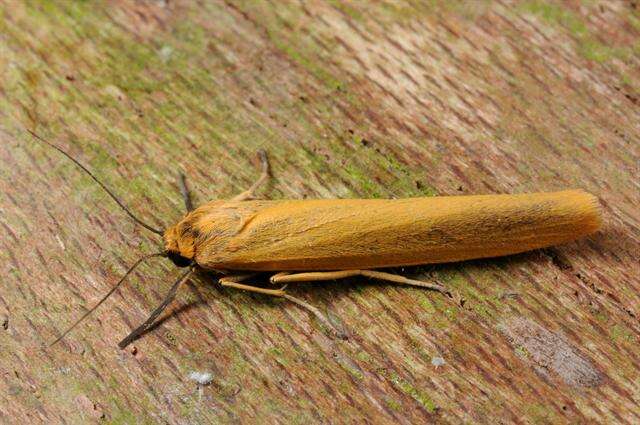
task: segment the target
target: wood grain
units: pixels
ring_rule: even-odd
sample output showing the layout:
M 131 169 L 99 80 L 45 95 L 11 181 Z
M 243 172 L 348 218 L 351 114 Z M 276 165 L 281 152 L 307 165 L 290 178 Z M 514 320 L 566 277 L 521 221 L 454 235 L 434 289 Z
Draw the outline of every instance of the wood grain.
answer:
M 640 161 L 640 15 L 635 1 L 358 2 L 188 1 L 22 2 L 15 0 L 0 4 L 0 273 L 0 345 L 0 422 L 7 423 L 236 423 L 425 423 L 569 423 L 639 421 L 640 251 L 638 165 Z M 135 212 L 163 229 L 183 215 L 177 173 L 186 172 L 198 203 L 239 194 L 259 173 L 250 163 L 259 147 L 270 151 L 276 178 L 264 192 L 273 198 L 366 198 L 552 191 L 579 187 L 602 199 L 605 228 L 594 237 L 552 249 L 499 259 L 399 270 L 409 276 L 441 283 L 463 294 L 465 306 L 456 308 L 438 294 L 359 279 L 296 286 L 294 294 L 322 310 L 349 338 L 332 338 L 323 324 L 291 303 L 215 287 L 212 276 L 194 277 L 158 326 L 124 352 L 115 345 L 157 305 L 178 272 L 162 259 L 146 265 L 95 316 L 53 349 L 44 346 L 100 297 L 141 254 L 155 251 L 161 242 L 134 223 L 75 166 L 27 137 L 26 127 L 50 139 L 93 169 Z M 192 372 L 211 372 L 211 384 L 201 388 L 189 377 Z

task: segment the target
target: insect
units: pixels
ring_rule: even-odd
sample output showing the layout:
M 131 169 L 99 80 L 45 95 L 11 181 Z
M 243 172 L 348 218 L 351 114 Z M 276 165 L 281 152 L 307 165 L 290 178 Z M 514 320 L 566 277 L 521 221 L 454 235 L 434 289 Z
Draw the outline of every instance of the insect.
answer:
M 118 344 L 123 348 L 144 333 L 173 299 L 180 286 L 198 269 L 225 272 L 218 282 L 223 286 L 286 298 L 322 317 L 318 310 L 286 292 L 286 285 L 297 282 L 330 280 L 360 276 L 431 289 L 448 294 L 447 288 L 440 285 L 376 270 L 380 268 L 449 262 L 514 254 L 570 241 L 597 231 L 601 225 L 601 213 L 597 198 L 581 190 L 513 195 L 448 196 L 421 198 L 391 199 L 257 200 L 255 191 L 269 179 L 269 164 L 265 151 L 258 152 L 262 167 L 261 176 L 249 189 L 230 200 L 215 200 L 193 208 L 184 176 L 180 178 L 187 213 L 179 222 L 163 231 L 154 228 L 138 218 L 84 166 L 61 149 L 31 132 L 34 138 L 59 151 L 91 176 L 118 204 L 134 220 L 148 230 L 163 237 L 164 251 L 140 258 L 109 292 L 56 340 L 55 344 L 108 298 L 141 262 L 153 257 L 165 257 L 186 270 L 173 285 L 162 303 L 151 314 L 147 320 Z M 278 287 L 266 288 L 249 283 L 257 272 L 274 272 L 269 281 Z

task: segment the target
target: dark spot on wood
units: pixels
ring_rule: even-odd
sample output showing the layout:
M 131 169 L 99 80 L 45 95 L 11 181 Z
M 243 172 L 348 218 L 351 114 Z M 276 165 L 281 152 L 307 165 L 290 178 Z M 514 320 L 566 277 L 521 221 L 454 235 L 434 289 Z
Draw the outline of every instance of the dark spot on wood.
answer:
M 573 269 L 572 265 L 556 250 L 552 248 L 549 248 L 542 251 L 550 258 L 552 263 L 562 271 L 571 270 Z
M 634 104 L 638 105 L 637 104 L 639 103 L 639 99 L 631 94 L 625 93 L 624 96 Z
M 510 299 L 515 299 L 521 296 L 520 295 L 520 294 L 516 292 L 504 292 L 500 297 L 501 300 Z

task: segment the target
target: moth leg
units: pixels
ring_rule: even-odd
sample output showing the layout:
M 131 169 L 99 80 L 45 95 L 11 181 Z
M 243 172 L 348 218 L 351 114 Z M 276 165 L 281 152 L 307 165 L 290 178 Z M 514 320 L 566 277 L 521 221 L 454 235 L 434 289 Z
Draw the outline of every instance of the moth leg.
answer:
M 261 161 L 262 171 L 260 176 L 256 182 L 247 190 L 232 198 L 232 201 L 241 201 L 253 199 L 255 198 L 255 193 L 258 188 L 267 181 L 270 176 L 269 173 L 269 162 L 267 157 L 266 150 L 260 149 L 257 153 L 258 157 Z
M 363 276 L 387 281 L 432 289 L 447 295 L 450 293 L 444 286 L 427 282 L 407 278 L 403 276 L 389 273 L 370 270 L 343 270 L 341 271 L 317 272 L 310 272 L 290 274 L 285 272 L 274 275 L 270 278 L 270 282 L 280 284 L 285 283 L 311 281 L 318 281 L 333 280 L 356 276 Z
M 118 343 L 119 349 L 124 349 L 129 344 L 134 341 L 147 331 L 153 324 L 155 320 L 165 309 L 175 297 L 178 290 L 183 283 L 187 281 L 194 271 L 194 267 L 192 266 L 175 282 L 163 301 L 151 314 L 146 321 L 135 329 L 126 337 Z
M 223 277 L 218 280 L 219 284 L 224 287 L 230 287 L 243 290 L 275 296 L 283 297 L 285 294 L 284 289 L 286 285 L 282 288 L 277 290 L 258 287 L 250 285 L 238 283 L 255 275 L 256 274 L 244 274 L 246 275 L 227 276 Z
M 244 274 L 246 275 L 226 276 L 218 280 L 220 284 L 225 287 L 230 287 L 269 295 L 278 296 L 286 299 L 305 309 L 311 313 L 329 329 L 335 330 L 336 335 L 343 339 L 347 338 L 344 334 L 335 328 L 324 314 L 319 309 L 300 299 L 292 296 L 285 292 L 286 285 L 277 290 L 272 290 L 239 283 L 239 282 L 256 275 L 254 274 Z
M 274 275 L 271 276 L 269 281 L 271 284 L 275 284 L 280 282 L 280 279 L 284 276 L 288 276 L 292 274 L 289 272 L 279 272 Z
M 292 302 L 306 310 L 315 316 L 326 327 L 334 331 L 336 336 L 342 339 L 347 339 L 345 333 L 337 329 L 319 309 L 312 305 L 298 298 L 292 296 L 284 292 L 283 297 L 284 298 Z
M 186 211 L 189 212 L 193 210 L 193 205 L 190 192 L 188 188 L 187 181 L 186 177 L 184 173 L 180 173 L 179 178 L 180 191 L 184 200 Z

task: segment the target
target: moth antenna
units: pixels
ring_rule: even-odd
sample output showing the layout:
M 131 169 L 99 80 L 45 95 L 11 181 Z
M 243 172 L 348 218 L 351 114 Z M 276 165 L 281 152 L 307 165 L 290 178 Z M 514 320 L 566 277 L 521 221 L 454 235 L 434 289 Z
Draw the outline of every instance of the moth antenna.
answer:
M 134 330 L 118 344 L 119 348 L 123 349 L 132 342 L 134 341 L 148 329 L 149 329 L 155 320 L 166 308 L 174 298 L 179 288 L 190 276 L 195 270 L 194 266 L 191 266 L 188 271 L 187 271 L 179 277 L 173 285 L 163 301 L 151 314 L 148 319 Z
M 137 260 L 127 271 L 122 277 L 101 300 L 97 303 L 89 310 L 84 314 L 72 325 L 63 333 L 49 345 L 49 347 L 53 346 L 61 340 L 72 330 L 79 324 L 87 317 L 91 314 L 108 298 L 115 292 L 128 276 L 139 264 L 148 259 L 155 257 L 165 256 L 166 254 L 163 252 L 159 253 L 156 253 L 145 256 Z
M 137 217 L 115 196 L 113 192 L 109 189 L 99 180 L 83 165 L 62 149 L 52 143 L 45 140 L 32 131 L 28 129 L 26 130 L 37 140 L 58 151 L 69 159 L 89 175 L 130 217 L 134 220 L 134 221 L 150 231 L 163 236 L 163 232 L 147 224 Z

